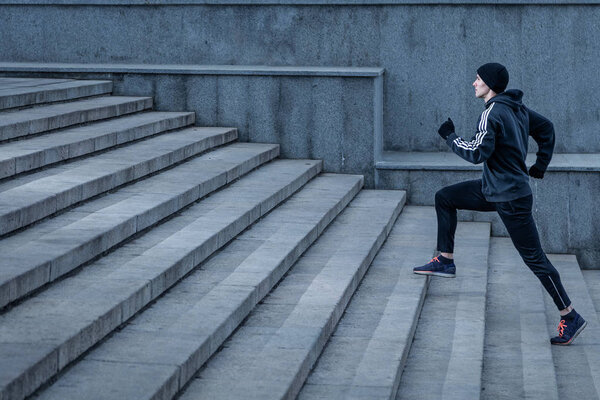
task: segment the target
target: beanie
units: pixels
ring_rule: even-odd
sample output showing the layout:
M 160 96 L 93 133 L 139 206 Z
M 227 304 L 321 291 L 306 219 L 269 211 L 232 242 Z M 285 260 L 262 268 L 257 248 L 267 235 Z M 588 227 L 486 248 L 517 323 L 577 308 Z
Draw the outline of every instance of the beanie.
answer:
M 509 75 L 507 69 L 502 65 L 498 63 L 488 63 L 481 66 L 477 69 L 477 73 L 490 89 L 497 93 L 503 92 L 506 88 L 508 84 L 509 79 Z

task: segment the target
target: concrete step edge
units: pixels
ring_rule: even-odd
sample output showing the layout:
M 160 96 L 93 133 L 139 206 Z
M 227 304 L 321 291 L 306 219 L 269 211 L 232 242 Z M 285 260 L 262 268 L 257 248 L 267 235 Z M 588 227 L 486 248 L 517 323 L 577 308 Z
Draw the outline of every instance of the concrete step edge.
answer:
M 199 199 L 240 177 L 257 167 L 279 156 L 278 146 L 270 145 L 256 145 L 256 152 L 249 153 L 243 148 L 239 153 L 242 160 L 238 163 L 228 163 L 208 171 L 178 190 L 162 180 L 161 174 L 139 182 L 133 188 L 127 187 L 119 190 L 134 193 L 131 197 L 112 206 L 95 212 L 81 220 L 49 233 L 14 250 L 0 261 L 3 272 L 0 288 L 0 306 L 3 307 L 28 295 L 32 292 L 55 280 L 135 234 L 142 231 Z M 214 154 L 210 153 L 191 161 L 189 165 L 178 166 L 166 178 L 197 165 L 206 168 L 213 163 L 210 157 L 215 160 L 226 148 Z
M 575 309 L 587 322 L 587 326 L 568 348 L 557 346 L 551 346 L 556 372 L 556 377 L 559 390 L 559 398 L 564 398 L 574 390 L 579 394 L 578 398 L 589 398 L 600 397 L 600 348 L 598 348 L 598 337 L 600 337 L 600 321 L 580 267 L 575 255 L 565 254 L 547 254 L 548 258 L 558 271 L 563 285 Z M 556 336 L 560 316 L 556 306 L 549 296 L 544 292 L 544 297 L 546 308 L 547 328 L 550 336 Z M 577 368 L 577 375 L 584 378 L 584 380 L 573 379 L 573 368 Z M 568 353 L 576 351 L 580 358 L 569 357 Z M 582 367 L 573 362 L 584 364 L 586 370 L 578 370 Z M 589 389 L 591 393 L 585 393 Z
M 195 113 L 164 113 L 150 112 L 131 117 L 126 115 L 117 119 L 126 125 L 130 120 L 139 118 L 145 115 L 148 119 L 137 124 L 123 129 L 115 128 L 101 131 L 103 126 L 108 126 L 107 122 L 97 122 L 84 128 L 71 128 L 53 133 L 49 136 L 37 136 L 14 142 L 0 144 L 0 179 L 4 179 L 24 172 L 28 172 L 60 162 L 83 156 L 130 142 L 135 141 L 167 131 L 178 129 L 191 125 L 195 122 Z M 96 128 L 100 130 L 91 135 L 86 133 Z M 48 143 L 51 137 L 53 143 Z
M 29 225 L 75 204 L 164 169 L 223 144 L 228 131 L 212 133 L 206 133 L 196 129 L 190 129 L 169 134 L 168 138 L 163 135 L 151 138 L 89 158 L 73 162 L 59 172 L 0 192 L 0 236 Z
M 362 190 L 324 233 L 291 269 L 291 274 L 285 277 L 269 297 L 286 290 L 285 286 L 293 284 L 302 273 L 298 269 L 305 261 L 312 266 L 325 264 L 316 277 L 312 279 L 290 311 L 285 311 L 285 322 L 277 328 L 263 328 L 273 330 L 266 345 L 260 345 L 257 350 L 250 344 L 233 347 L 230 342 L 239 340 L 238 335 L 243 336 L 244 332 L 240 330 L 224 343 L 225 348 L 206 364 L 199 374 L 200 378 L 192 381 L 180 398 L 231 398 L 245 394 L 247 398 L 295 398 L 340 318 L 353 293 L 391 229 L 404 204 L 406 196 L 405 192 Z M 213 364 L 219 364 L 218 359 L 239 351 L 241 359 L 228 361 L 244 366 L 243 377 L 234 373 L 243 371 L 236 367 L 226 374 L 219 370 L 210 373 Z M 331 242 L 339 243 L 338 249 L 327 248 L 329 259 L 317 262 L 320 246 Z M 263 313 L 278 313 L 273 308 Z M 245 369 L 247 359 L 253 360 Z M 216 391 L 207 393 L 201 391 L 212 389 Z M 257 379 L 263 379 L 260 384 L 256 385 Z M 251 324 L 253 315 L 246 321 Z M 264 305 L 256 308 L 260 312 Z
M 238 210 L 234 210 L 227 204 L 210 212 L 130 261 L 115 273 L 129 275 L 128 267 L 144 276 L 126 285 L 127 292 L 118 303 L 107 306 L 97 318 L 92 318 L 76 333 L 70 335 L 68 340 L 48 351 L 43 349 L 44 354 L 31 363 L 28 368 L 2 387 L 0 394 L 13 398 L 22 398 L 29 395 L 45 382 L 80 356 L 85 351 L 134 315 L 146 305 L 158 297 L 190 272 L 195 267 L 278 204 L 319 173 L 322 163 L 315 161 L 305 163 L 304 168 L 293 176 L 286 176 L 286 181 L 273 188 L 255 193 L 255 200 L 251 205 L 249 201 L 239 204 Z M 240 184 L 241 180 L 215 195 L 224 203 L 226 197 L 235 201 L 246 189 Z M 162 260 L 157 270 L 148 267 L 157 260 Z M 248 180 L 262 173 L 260 169 L 247 176 Z M 31 382 L 30 376 L 35 376 L 35 382 Z M 119 279 L 117 275 L 110 279 Z M 13 315 L 18 315 L 16 308 Z M 193 241 L 185 240 L 193 237 Z M 270 186 L 267 181 L 265 188 Z M 167 258 L 165 251 L 170 254 Z
M 162 373 L 154 372 L 152 392 L 142 388 L 134 381 L 121 382 L 113 392 L 116 397 L 131 396 L 138 398 L 161 396 L 173 397 L 192 378 L 199 369 L 280 279 L 303 252 L 316 240 L 321 232 L 359 191 L 363 183 L 361 176 L 324 175 L 315 178 L 298 191 L 301 197 L 308 196 L 305 203 L 298 202 L 298 192 L 250 229 L 237 237 L 231 247 L 255 237 L 269 227 L 279 227 L 276 233 L 269 237 L 257 248 L 249 254 L 242 252 L 241 263 L 231 272 L 224 277 L 206 284 L 206 294 L 191 293 L 184 288 L 181 292 L 176 285 L 168 296 L 161 298 L 148 312 L 150 316 L 135 319 L 127 326 L 84 358 L 83 363 L 94 363 L 98 360 L 111 362 L 111 371 L 98 371 L 92 379 L 97 383 L 107 379 L 106 372 L 112 375 L 116 369 L 123 375 L 131 364 L 143 363 L 143 359 L 161 359 L 161 354 L 169 354 L 174 357 L 161 368 Z M 74 392 L 84 392 L 86 385 L 72 382 L 73 373 L 76 377 L 85 366 L 75 365 L 63 381 L 59 380 L 49 391 L 48 397 L 72 398 Z M 152 315 L 174 315 L 178 318 L 164 331 L 157 332 Z M 219 251 L 208 262 L 197 267 L 203 270 L 221 262 L 222 255 Z M 178 309 L 177 304 L 196 297 L 196 304 L 185 310 Z M 327 199 L 321 199 L 323 183 L 333 183 L 334 187 L 326 191 Z M 300 203 L 309 214 L 296 212 Z M 220 249 L 228 254 L 230 245 Z M 169 338 L 167 342 L 157 345 L 164 338 Z M 201 276 L 203 271 L 197 271 L 194 275 Z M 189 280 L 197 280 L 197 276 L 190 276 Z M 129 349 L 125 355 L 120 349 Z
M 113 86 L 112 81 L 89 81 L 77 80 L 66 82 L 49 84 L 31 87 L 25 87 L 5 89 L 0 89 L 0 110 L 22 107 L 28 106 L 76 99 L 106 94 L 111 94 Z
M 4 121 L 0 125 L 0 141 L 4 141 L 63 128 L 74 125 L 105 119 L 112 118 L 153 108 L 153 101 L 151 97 L 127 97 L 107 96 L 65 103 L 39 106 L 19 111 L 1 111 L 0 116 Z
M 420 207 L 406 206 L 398 218 L 389 236 L 372 263 L 328 343 L 298 396 L 299 399 L 346 398 L 360 399 L 387 398 L 395 397 L 428 287 L 429 280 L 416 275 L 411 271 L 414 266 L 422 264 L 423 258 L 433 254 L 435 247 L 435 230 L 430 228 L 436 224 L 435 212 L 432 207 Z M 372 303 L 378 299 L 381 306 L 376 308 Z M 357 336 L 354 330 L 361 330 Z
M 514 297 L 511 303 L 493 304 L 488 296 L 486 316 L 486 335 L 492 343 L 487 342 L 483 360 L 488 360 L 489 370 L 484 362 L 483 386 L 485 390 L 485 397 L 490 399 L 506 396 L 558 400 L 558 389 L 551 350 L 549 344 L 550 338 L 546 325 L 544 298 L 547 294 L 538 280 L 525 264 L 509 238 L 492 237 L 490 242 L 489 277 L 488 293 L 500 290 L 500 297 L 507 296 Z M 523 370 L 517 372 L 522 375 L 523 386 L 510 384 L 507 388 L 507 381 L 512 378 L 507 376 L 506 371 L 518 369 L 520 364 Z M 507 328 L 499 328 L 490 321 L 493 317 L 506 319 L 499 323 Z M 519 315 L 520 327 L 516 333 L 515 324 L 506 323 Z M 520 354 L 520 359 L 510 363 L 506 361 L 508 355 L 519 357 L 516 353 Z M 510 282 L 511 288 L 503 288 L 504 282 Z M 494 360 L 496 354 L 500 354 L 498 359 Z M 516 293 L 505 291 L 513 289 Z M 496 392 L 500 387 L 500 393 Z M 490 345 L 492 350 L 488 350 Z

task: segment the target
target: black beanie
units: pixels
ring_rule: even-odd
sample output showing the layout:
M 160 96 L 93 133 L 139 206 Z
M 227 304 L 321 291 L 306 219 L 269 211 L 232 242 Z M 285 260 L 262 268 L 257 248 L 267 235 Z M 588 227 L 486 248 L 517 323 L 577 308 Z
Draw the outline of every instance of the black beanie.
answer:
M 486 84 L 491 89 L 496 93 L 500 93 L 504 91 L 508 84 L 509 79 L 509 75 L 507 69 L 502 65 L 498 63 L 488 63 L 481 66 L 477 69 L 477 73 Z

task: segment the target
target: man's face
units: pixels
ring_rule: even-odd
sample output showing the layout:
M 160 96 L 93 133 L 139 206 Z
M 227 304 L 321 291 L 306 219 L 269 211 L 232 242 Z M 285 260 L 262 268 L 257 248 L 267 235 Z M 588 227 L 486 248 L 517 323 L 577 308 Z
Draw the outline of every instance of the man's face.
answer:
M 476 79 L 473 83 L 472 85 L 474 86 L 475 90 L 475 96 L 478 98 L 484 98 L 490 91 L 491 90 L 480 77 L 477 73 Z

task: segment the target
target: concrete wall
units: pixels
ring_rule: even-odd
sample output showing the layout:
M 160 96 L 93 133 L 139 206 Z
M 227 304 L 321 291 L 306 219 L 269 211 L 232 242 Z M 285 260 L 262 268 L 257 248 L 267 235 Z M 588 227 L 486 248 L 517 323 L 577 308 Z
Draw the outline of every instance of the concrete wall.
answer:
M 213 0 L 130 0 L 0 0 L 0 61 L 108 63 L 362 66 L 385 68 L 384 132 L 386 149 L 405 151 L 448 151 L 435 132 L 439 124 L 449 116 L 453 118 L 460 133 L 467 135 L 474 130 L 476 118 L 482 109 L 482 101 L 474 99 L 471 85 L 477 67 L 484 62 L 497 61 L 505 64 L 511 73 L 510 87 L 524 89 L 526 103 L 554 121 L 558 133 L 556 151 L 561 152 L 599 152 L 600 142 L 596 137 L 600 122 L 600 109 L 591 94 L 600 90 L 598 63 L 600 59 L 600 8 L 597 1 L 558 2 L 548 0 L 526 1 L 539 4 L 514 5 L 496 1 L 463 1 L 444 0 L 431 2 L 449 4 L 411 4 L 407 1 Z M 146 4 L 137 6 L 122 6 L 117 3 Z
M 35 65 L 28 68 L 22 65 L 11 68 L 22 72 L 1 72 L 12 69 L 0 64 L 0 76 L 18 76 L 113 80 L 113 95 L 153 96 L 154 109 L 164 111 L 196 111 L 196 125 L 237 127 L 240 141 L 279 143 L 282 158 L 323 159 L 325 171 L 364 175 L 366 187 L 374 187 L 375 151 L 380 144 L 382 117 L 382 89 L 383 69 L 245 68 L 144 66 L 105 66 L 96 65 L 68 66 L 45 66 Z

